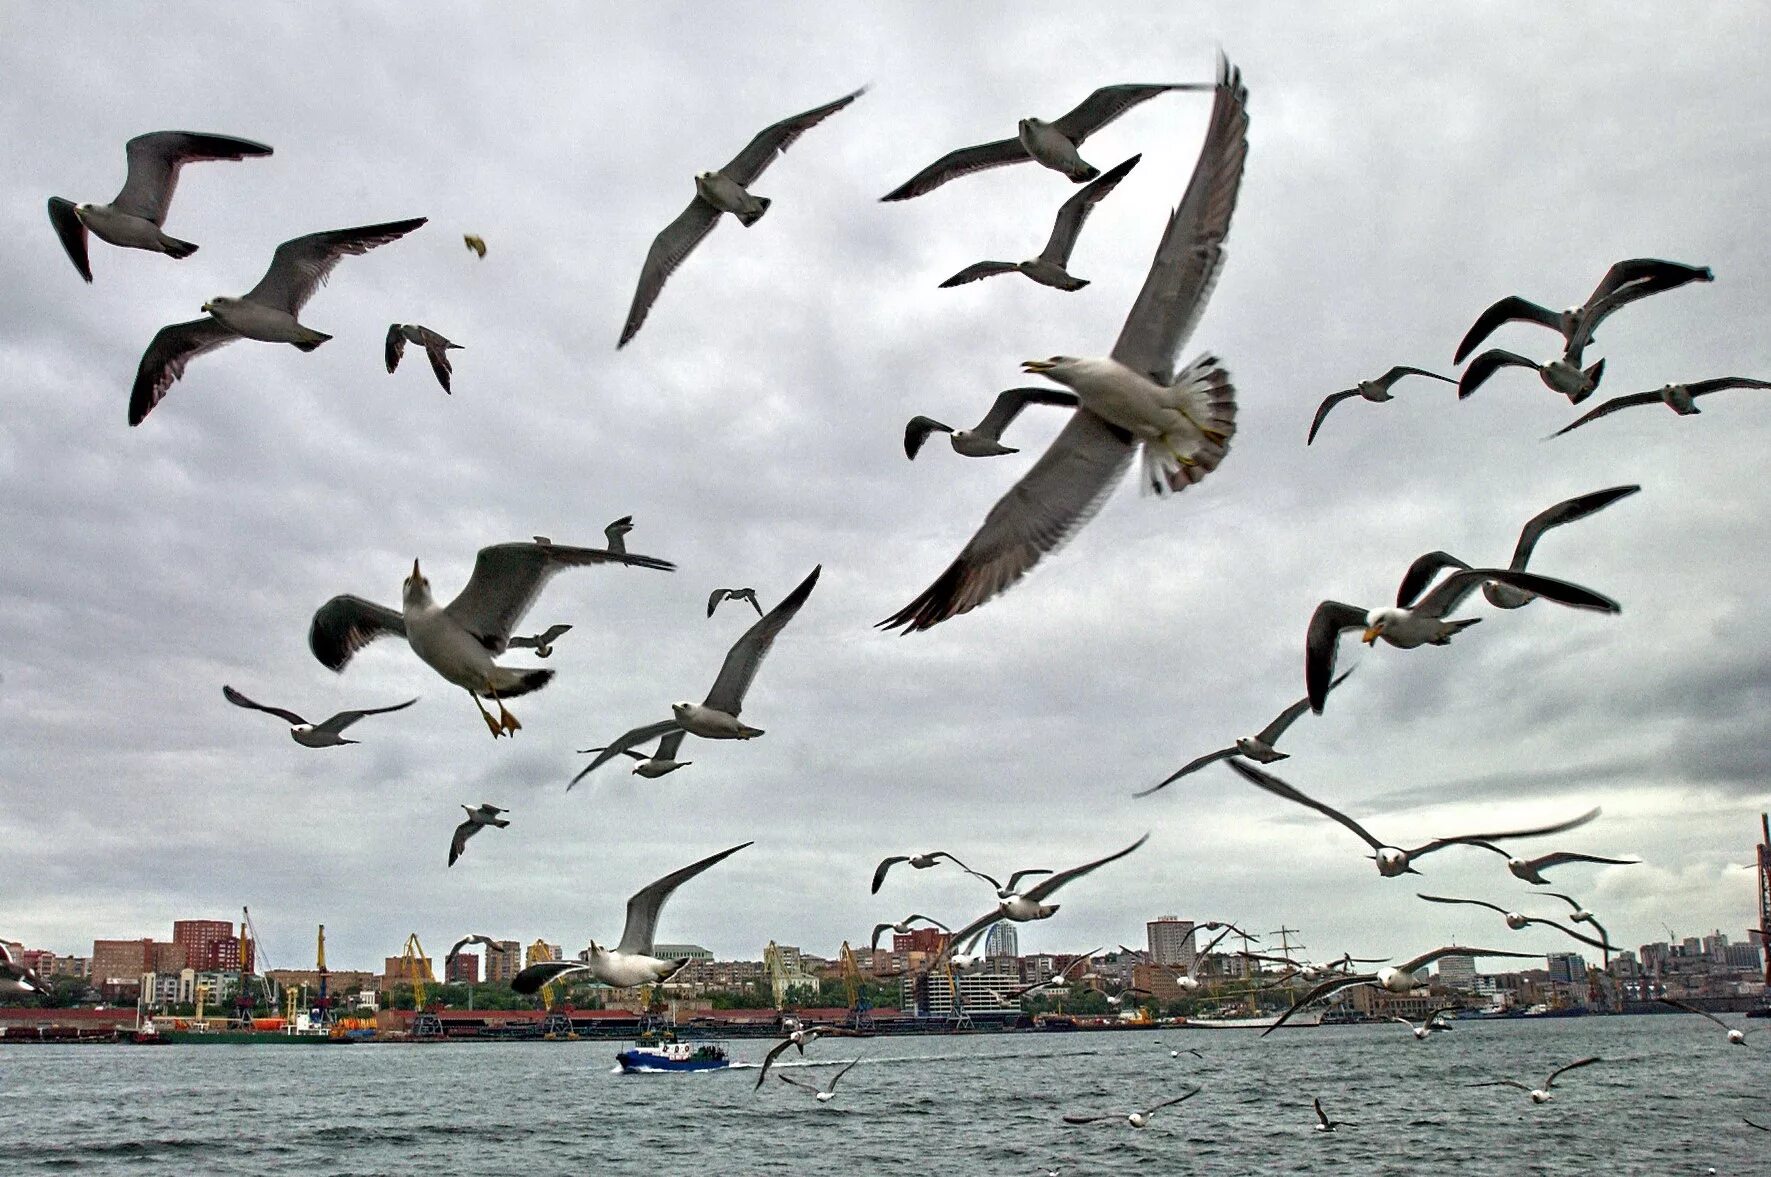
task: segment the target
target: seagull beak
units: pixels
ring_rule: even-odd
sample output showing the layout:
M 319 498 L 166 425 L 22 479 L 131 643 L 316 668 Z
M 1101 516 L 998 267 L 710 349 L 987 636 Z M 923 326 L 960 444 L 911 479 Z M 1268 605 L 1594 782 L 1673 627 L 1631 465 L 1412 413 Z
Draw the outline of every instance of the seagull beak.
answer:
M 419 563 L 419 560 L 415 558 L 414 564 L 411 576 L 413 580 L 417 580 L 421 578 Z
M 1378 637 L 1382 634 L 1382 626 L 1370 626 L 1364 632 L 1361 639 L 1365 644 L 1373 644 Z
M 1041 360 L 1029 360 L 1023 362 L 1022 367 L 1024 372 L 1036 374 L 1041 374 L 1050 370 L 1053 366 L 1049 361 Z

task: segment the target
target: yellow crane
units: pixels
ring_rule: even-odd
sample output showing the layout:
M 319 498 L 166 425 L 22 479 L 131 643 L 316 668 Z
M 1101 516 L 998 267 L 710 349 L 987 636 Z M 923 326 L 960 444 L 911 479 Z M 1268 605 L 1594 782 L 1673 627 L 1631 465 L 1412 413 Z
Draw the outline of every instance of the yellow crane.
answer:
M 201 1023 L 204 1018 L 205 1008 L 210 991 L 210 985 L 206 982 L 198 982 L 195 987 L 195 1005 L 194 1020 Z
M 533 964 L 539 961 L 554 959 L 553 948 L 543 940 L 539 939 L 527 949 L 527 963 Z M 544 1009 L 551 1010 L 560 991 L 560 982 L 549 981 L 540 988 L 539 995 Z
M 765 948 L 763 960 L 768 977 L 771 991 L 773 1008 L 779 1011 L 784 1008 L 787 988 L 787 976 L 781 953 L 776 943 L 772 939 Z
M 415 1010 L 422 1011 L 426 1003 L 426 992 L 425 985 L 429 971 L 429 961 L 415 932 L 409 935 L 402 952 L 401 965 L 412 986 Z M 323 933 L 321 949 L 323 955 Z
M 871 1004 L 862 991 L 862 975 L 855 955 L 848 942 L 843 941 L 839 955 L 841 974 L 852 1028 L 860 1029 L 871 1023 Z

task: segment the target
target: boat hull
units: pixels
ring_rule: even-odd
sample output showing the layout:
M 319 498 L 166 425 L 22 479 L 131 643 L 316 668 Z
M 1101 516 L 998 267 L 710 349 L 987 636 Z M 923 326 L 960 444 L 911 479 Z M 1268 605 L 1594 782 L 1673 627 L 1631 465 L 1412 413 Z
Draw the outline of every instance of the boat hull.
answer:
M 623 1073 L 693 1072 L 724 1069 L 730 1066 L 729 1058 L 721 1057 L 707 1057 L 680 1059 L 644 1051 L 622 1051 L 616 1056 Z

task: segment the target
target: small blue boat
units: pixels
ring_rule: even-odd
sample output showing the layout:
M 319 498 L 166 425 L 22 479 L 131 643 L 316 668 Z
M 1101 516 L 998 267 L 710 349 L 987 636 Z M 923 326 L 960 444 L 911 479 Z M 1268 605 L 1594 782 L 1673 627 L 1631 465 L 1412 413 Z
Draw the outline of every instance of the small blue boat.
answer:
M 681 1042 L 672 1031 L 643 1033 L 635 1044 L 617 1055 L 617 1060 L 623 1073 L 691 1072 L 724 1069 L 731 1064 L 723 1045 L 708 1040 Z

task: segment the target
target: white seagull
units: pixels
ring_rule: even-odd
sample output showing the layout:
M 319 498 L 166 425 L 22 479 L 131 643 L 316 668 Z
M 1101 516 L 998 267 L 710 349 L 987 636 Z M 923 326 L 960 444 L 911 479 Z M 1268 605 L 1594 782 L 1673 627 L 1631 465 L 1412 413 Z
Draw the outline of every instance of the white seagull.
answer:
M 1724 1020 L 1714 1014 L 1672 998 L 1660 997 L 1657 1001 L 1683 1011 L 1703 1017 L 1726 1030 L 1726 1041 L 1732 1045 L 1744 1045 L 1746 1036 L 1750 1031 L 1729 1026 Z
M 161 230 L 184 163 L 233 160 L 272 155 L 273 148 L 257 142 L 220 135 L 163 130 L 134 137 L 126 143 L 127 173 L 124 185 L 110 204 L 75 203 L 59 196 L 48 198 L 48 214 L 60 241 L 79 274 L 88 284 L 93 281 L 88 254 L 88 231 L 112 245 L 163 253 L 180 260 L 191 255 L 199 246 L 170 237 Z
M 991 457 L 1021 452 L 1016 448 L 1001 444 L 1001 436 L 1025 407 L 1034 403 L 1075 409 L 1081 402 L 1075 394 L 1050 388 L 1018 387 L 1001 391 L 980 423 L 969 430 L 957 430 L 933 418 L 921 415 L 914 417 L 906 424 L 904 446 L 907 458 L 914 460 L 930 434 L 938 431 L 948 433 L 950 446 L 958 455 L 970 457 Z
M 1582 336 L 1561 357 L 1545 364 L 1505 349 L 1490 349 L 1476 356 L 1465 369 L 1458 382 L 1458 400 L 1466 399 L 1500 369 L 1509 366 L 1526 368 L 1536 371 L 1545 387 L 1565 396 L 1571 404 L 1579 404 L 1592 395 L 1602 379 L 1606 361 L 1601 359 L 1589 367 L 1581 367 L 1582 354 L 1586 339 Z
M 1141 484 L 1159 495 L 1185 489 L 1219 466 L 1235 428 L 1234 388 L 1213 357 L 1200 357 L 1177 376 L 1173 366 L 1204 308 L 1223 261 L 1223 244 L 1237 199 L 1247 147 L 1246 90 L 1237 71 L 1221 58 L 1216 96 L 1205 143 L 1188 189 L 1168 222 L 1143 285 L 1108 358 L 1081 359 L 1061 355 L 1023 366 L 1069 387 L 1082 401 L 1069 422 L 1025 476 L 997 503 L 955 561 L 923 593 L 879 626 L 913 633 L 980 606 L 1018 581 L 1040 558 L 1066 541 L 1098 511 L 1142 446 Z
M 752 588 L 717 588 L 710 593 L 707 605 L 707 616 L 711 618 L 719 605 L 725 600 L 742 601 L 750 603 L 760 618 L 764 614 L 758 600 L 756 590 Z
M 511 823 L 497 815 L 509 811 L 493 805 L 483 803 L 476 808 L 462 805 L 468 816 L 456 829 L 452 838 L 447 865 L 452 867 L 463 852 L 468 839 L 488 825 L 503 829 Z
M 906 863 L 914 869 L 921 870 L 935 867 L 942 858 L 952 862 L 964 870 L 975 874 L 962 862 L 948 852 L 937 850 L 920 854 L 888 856 L 879 863 L 874 873 L 870 890 L 870 894 L 877 894 L 881 887 L 889 870 L 896 864 Z
M 447 952 L 445 958 L 446 972 L 448 964 L 454 960 L 465 947 L 471 944 L 476 944 L 489 949 L 495 949 L 498 942 L 488 936 L 481 934 L 471 934 L 456 941 Z
M 301 309 L 344 257 L 363 254 L 402 237 L 426 223 L 426 217 L 406 220 L 309 234 L 280 243 L 268 268 L 260 282 L 240 298 L 217 296 L 201 305 L 207 317 L 165 326 L 151 340 L 140 361 L 132 389 L 128 416 L 130 426 L 139 425 L 181 376 L 192 359 L 241 338 L 292 345 L 309 353 L 332 337 L 298 322 Z
M 1538 917 L 1530 917 L 1489 902 L 1471 899 L 1437 896 L 1417 893 L 1417 897 L 1426 901 L 1442 904 L 1467 905 L 1480 906 L 1501 914 L 1510 929 L 1518 931 L 1535 924 L 1551 927 L 1589 946 L 1600 949 L 1608 955 L 1612 947 L 1609 943 L 1595 940 L 1555 921 Z
M 1418 985 L 1414 973 L 1427 965 L 1449 956 L 1531 959 L 1533 954 L 1446 945 L 1396 965 L 1383 967 L 1372 973 L 1348 974 L 1327 979 L 1309 990 L 1275 1021 L 1274 1025 L 1263 1031 L 1263 1037 L 1284 1025 L 1298 1012 L 1315 1002 L 1354 986 L 1375 986 L 1393 993 L 1408 993 Z
M 1549 436 L 1559 436 L 1591 421 L 1626 408 L 1659 403 L 1664 404 L 1676 414 L 1683 416 L 1695 415 L 1701 412 L 1694 402 L 1696 397 L 1727 389 L 1771 389 L 1771 382 L 1753 378 L 1731 376 L 1685 383 L 1669 383 L 1658 390 L 1625 395 L 1609 399 Z
M 1063 291 L 1074 292 L 1089 284 L 1088 280 L 1075 278 L 1066 270 L 1070 256 L 1083 225 L 1095 204 L 1104 198 L 1138 163 L 1142 156 L 1134 155 L 1079 190 L 1061 206 L 1048 241 L 1037 258 L 1019 262 L 989 261 L 976 262 L 941 283 L 940 288 L 950 288 L 1000 274 L 1019 272 L 1037 282 Z
M 1354 1122 L 1332 1120 L 1325 1111 L 1318 1096 L 1313 1098 L 1313 1107 L 1318 1121 L 1314 1127 L 1315 1132 L 1333 1132 L 1343 1126 L 1357 1126 Z
M 1241 756 L 1266 764 L 1289 758 L 1288 754 L 1279 752 L 1274 746 L 1283 733 L 1310 707 L 1307 695 L 1290 705 L 1264 729 L 1252 737 L 1238 738 L 1231 746 L 1197 757 L 1153 787 L 1133 794 L 1137 797 L 1147 796 L 1161 790 L 1175 781 L 1215 762 L 1237 756 Z M 1333 680 L 1329 687 L 1330 691 L 1341 684 L 1352 672 L 1350 669 Z
M 416 698 L 401 704 L 384 707 L 342 711 L 318 724 L 312 724 L 294 712 L 257 703 L 225 683 L 222 691 L 227 701 L 239 707 L 261 711 L 278 717 L 291 724 L 290 735 L 297 743 L 309 748 L 320 748 L 356 744 L 360 741 L 342 738 L 342 732 L 365 716 L 402 710 L 418 702 Z
M 1423 369 L 1402 365 L 1392 367 L 1379 378 L 1359 381 L 1351 388 L 1331 394 L 1320 403 L 1308 432 L 1306 445 L 1310 445 L 1328 414 L 1336 404 L 1357 395 L 1376 404 L 1393 400 L 1391 387 L 1405 376 L 1415 375 L 1455 384 L 1454 379 Z
M 1414 848 L 1403 849 L 1380 840 L 1347 815 L 1304 794 L 1286 782 L 1263 770 L 1239 761 L 1232 761 L 1231 766 L 1250 783 L 1275 795 L 1319 812 L 1342 825 L 1368 844 L 1373 851 L 1372 857 L 1382 877 L 1396 877 L 1405 873 L 1419 873 L 1412 864 L 1427 854 L 1455 845 L 1485 845 L 1493 841 L 1553 835 L 1580 827 L 1598 817 L 1602 811 L 1596 807 L 1573 819 L 1547 826 L 1495 833 L 1477 833 L 1435 839 Z
M 777 1078 L 787 1084 L 812 1092 L 816 1101 L 821 1105 L 830 1102 L 834 1097 L 835 1088 L 840 1079 L 861 1060 L 857 1057 L 835 1073 L 825 1087 L 821 1087 L 784 1074 L 778 1074 Z
M 694 179 L 695 194 L 684 211 L 657 235 L 646 257 L 632 303 L 616 347 L 624 347 L 639 330 L 666 281 L 720 219 L 722 213 L 731 213 L 746 228 L 758 222 L 772 202 L 748 191 L 769 165 L 805 132 L 847 106 L 866 91 L 864 87 L 834 101 L 779 121 L 756 134 L 740 153 L 718 171 L 699 173 Z
M 37 975 L 14 959 L 6 944 L 0 941 L 0 996 L 12 997 L 44 993 L 47 989 Z
M 1056 985 L 1067 985 L 1072 978 L 1071 973 L 1091 965 L 1093 956 L 1102 949 L 1098 947 L 1079 955 L 1062 969 L 1058 970 L 1046 979 L 1010 990 L 1000 995 L 1003 1001 L 1014 1001 L 1032 992 Z
M 573 628 L 570 624 L 556 623 L 537 635 L 513 637 L 507 643 L 508 648 L 533 648 L 537 657 L 545 659 L 551 655 L 555 641 Z
M 1542 871 L 1561 865 L 1580 862 L 1610 865 L 1638 865 L 1638 860 L 1622 860 L 1571 852 L 1557 852 L 1530 859 L 1525 859 L 1510 855 L 1507 851 L 1485 840 L 1470 843 L 1506 857 L 1508 870 L 1514 877 L 1535 885 L 1549 885 L 1551 881 L 1542 876 Z
M 438 333 L 421 324 L 390 324 L 385 340 L 384 357 L 387 370 L 390 374 L 394 372 L 403 356 L 406 344 L 410 342 L 424 347 L 436 378 L 446 393 L 452 393 L 451 384 L 452 365 L 447 353 L 449 349 L 462 349 Z
M 630 749 L 623 749 L 621 753 L 637 762 L 631 772 L 647 779 L 655 779 L 692 764 L 693 762 L 676 759 L 686 733 L 680 729 L 666 733 L 660 740 L 651 756 Z M 577 750 L 581 755 L 606 751 L 601 747 Z
M 1524 571 L 1537 543 L 1548 530 L 1587 517 L 1640 490 L 1640 485 L 1619 485 L 1567 499 L 1544 510 L 1527 521 L 1520 533 L 1508 570 Z M 1470 565 L 1442 551 L 1435 551 L 1417 558 L 1407 571 L 1398 589 L 1397 605 L 1412 605 L 1415 599 L 1438 572 L 1446 568 L 1469 569 Z M 1489 603 L 1500 609 L 1519 609 L 1535 599 L 1535 594 L 1503 583 L 1485 581 L 1481 590 Z
M 823 1037 L 856 1037 L 861 1036 L 857 1031 L 833 1026 L 821 1026 L 803 1027 L 796 1024 L 787 1035 L 767 1052 L 761 1065 L 753 1092 L 760 1089 L 772 1066 L 781 1054 L 794 1047 L 803 1058 L 805 1046 Z
M 953 934 L 935 964 L 952 955 L 955 950 L 968 951 L 989 926 L 1003 919 L 1021 922 L 1048 919 L 1059 910 L 1059 905 L 1042 902 L 1063 886 L 1135 851 L 1149 839 L 1147 833 L 1123 849 L 1096 860 L 1054 874 L 1022 892 L 1013 892 L 1012 886 L 1026 871 L 1010 877 L 1010 894 L 1004 895 L 1002 887 L 998 891 L 1000 901 L 997 906 Z
M 1611 312 L 1638 299 L 1695 281 L 1713 281 L 1712 270 L 1659 259 L 1635 258 L 1613 264 L 1583 304 L 1558 313 L 1517 296 L 1504 297 L 1485 310 L 1459 344 L 1453 359 L 1459 364 L 1497 328 L 1510 321 L 1534 322 L 1561 333 L 1567 346 L 1590 340 L 1599 323 Z
M 1609 943 L 1609 935 L 1603 925 L 1598 922 L 1593 913 L 1584 908 L 1582 904 L 1567 894 L 1551 892 L 1544 893 L 1560 899 L 1569 904 L 1573 910 L 1567 919 L 1574 923 L 1589 923 L 1599 934 L 1601 939 Z
M 917 922 L 923 922 L 946 932 L 950 931 L 947 925 L 928 916 L 914 913 L 894 923 L 884 923 L 876 924 L 873 930 L 870 945 L 870 949 L 877 950 L 880 938 L 888 930 L 900 935 L 909 935 Z
M 1142 954 L 1152 967 L 1160 968 L 1169 973 L 1177 986 L 1186 993 L 1196 992 L 1200 988 L 1199 973 L 1214 947 L 1235 929 L 1226 926 L 1221 932 L 1193 954 L 1193 958 L 1184 969 L 1170 965 L 1162 964 L 1148 958 L 1148 954 Z
M 1550 1074 L 1541 1088 L 1531 1088 L 1527 1084 L 1511 1079 L 1507 1079 L 1471 1084 L 1475 1087 L 1500 1086 L 1509 1086 L 1527 1092 L 1532 1103 L 1540 1105 L 1552 1100 L 1551 1088 L 1556 1078 L 1565 1072 L 1602 1061 L 1600 1057 L 1588 1057 L 1557 1069 Z
M 437 606 L 415 558 L 411 575 L 404 581 L 400 612 L 350 594 L 335 596 L 314 613 L 308 639 L 311 652 L 324 666 L 341 673 L 356 652 L 376 639 L 389 634 L 404 637 L 416 655 L 444 678 L 468 692 L 495 739 L 521 728 L 502 701 L 538 690 L 552 678 L 553 670 L 500 667 L 492 660 L 507 649 L 512 628 L 519 624 L 549 579 L 564 568 L 610 563 L 667 571 L 675 569 L 669 562 L 645 556 L 544 543 L 514 543 L 489 546 L 478 551 L 473 574 L 461 592 L 446 606 Z M 500 715 L 495 720 L 480 702 L 482 696 L 498 703 Z
M 764 734 L 762 730 L 748 726 L 739 719 L 744 698 L 763 660 L 778 635 L 806 602 L 821 573 L 821 564 L 772 610 L 750 626 L 728 652 L 715 683 L 701 705 L 682 700 L 671 705 L 673 718 L 630 730 L 602 750 L 568 785 L 568 790 L 587 774 L 635 745 L 681 730 L 703 738 L 748 740 Z
M 1442 1032 L 1443 1026 L 1438 1017 L 1443 1013 L 1456 1011 L 1461 1007 L 1454 1005 L 1435 1007 L 1418 1026 L 1408 1018 L 1399 1016 L 1392 1016 L 1390 1020 L 1404 1025 L 1409 1028 L 1416 1041 L 1424 1041 L 1434 1034 Z
M 1112 1112 L 1093 1114 L 1065 1114 L 1062 1118 L 1065 1123 L 1076 1125 L 1088 1124 L 1106 1120 L 1124 1119 L 1132 1128 L 1142 1129 L 1148 1126 L 1155 1112 L 1161 1109 L 1181 1103 L 1199 1093 L 1201 1089 L 1196 1087 L 1177 1097 L 1164 1101 L 1145 1109 L 1128 1113 Z
M 662 908 L 678 886 L 753 843 L 747 842 L 715 854 L 666 875 L 638 891 L 628 901 L 622 939 L 613 950 L 591 942 L 579 961 L 543 961 L 523 969 L 510 983 L 513 991 L 531 996 L 544 985 L 565 975 L 582 973 L 615 989 L 664 982 L 690 962 L 688 956 L 665 960 L 653 956 L 657 923 Z
M 1483 582 L 1497 582 L 1570 607 L 1613 614 L 1622 612 L 1617 602 L 1582 586 L 1528 572 L 1481 568 L 1460 570 L 1443 579 L 1413 605 L 1370 609 L 1331 600 L 1321 602 L 1312 615 L 1306 638 L 1306 685 L 1313 712 L 1322 712 L 1333 676 L 1340 634 L 1349 629 L 1363 629 L 1362 641 L 1370 645 L 1380 637 L 1396 648 L 1410 649 L 1423 645 L 1446 645 L 1455 634 L 1482 619 L 1446 620 L 1446 616 Z

